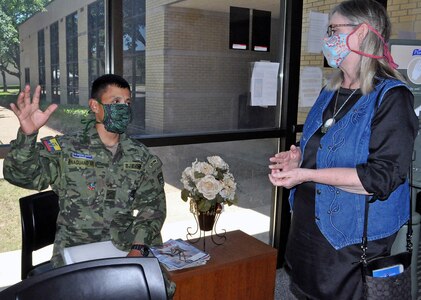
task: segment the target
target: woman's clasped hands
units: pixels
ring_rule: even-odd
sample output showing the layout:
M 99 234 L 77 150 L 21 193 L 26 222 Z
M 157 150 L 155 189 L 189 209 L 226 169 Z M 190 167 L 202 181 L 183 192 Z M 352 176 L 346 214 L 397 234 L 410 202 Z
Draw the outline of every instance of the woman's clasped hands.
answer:
M 273 185 L 287 188 L 291 188 L 303 182 L 303 170 L 299 168 L 301 160 L 301 151 L 299 147 L 292 145 L 289 151 L 279 152 L 269 159 L 271 163 L 268 167 L 271 169 L 271 173 L 269 175 L 269 179 Z

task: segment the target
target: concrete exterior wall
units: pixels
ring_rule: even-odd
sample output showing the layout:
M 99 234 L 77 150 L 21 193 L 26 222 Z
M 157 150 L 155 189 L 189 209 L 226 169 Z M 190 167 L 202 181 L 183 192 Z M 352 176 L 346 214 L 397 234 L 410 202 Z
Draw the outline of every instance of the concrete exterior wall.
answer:
M 37 36 L 37 32 L 34 33 L 27 36 L 24 43 L 21 42 L 20 52 L 21 76 L 21 84 L 22 86 L 26 84 L 25 79 L 25 69 L 29 68 L 30 72 L 30 81 L 35 83 L 35 86 L 38 82 L 38 49 Z M 30 53 L 30 55 L 25 55 L 26 53 Z
M 66 49 L 66 16 L 71 14 L 77 11 L 78 15 L 79 49 L 79 103 L 82 105 L 87 105 L 89 94 L 87 51 L 87 19 L 88 5 L 96 0 L 74 0 L 70 1 L 60 0 L 55 0 L 45 7 L 45 10 L 33 16 L 25 22 L 19 28 L 19 37 L 21 44 L 20 56 L 21 56 L 21 73 L 22 84 L 24 84 L 25 68 L 30 68 L 31 86 L 34 88 L 38 83 L 38 52 L 37 35 L 39 30 L 44 29 L 45 39 L 46 85 L 47 101 L 51 101 L 52 90 L 51 89 L 51 76 L 50 29 L 51 24 L 58 21 L 59 27 L 59 44 L 60 72 L 61 104 L 67 104 Z

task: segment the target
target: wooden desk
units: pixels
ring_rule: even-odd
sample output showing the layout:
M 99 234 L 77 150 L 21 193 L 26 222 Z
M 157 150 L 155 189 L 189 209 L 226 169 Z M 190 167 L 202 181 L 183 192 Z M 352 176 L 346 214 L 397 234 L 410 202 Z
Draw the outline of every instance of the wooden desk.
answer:
M 206 265 L 187 269 L 168 272 L 169 276 L 177 285 L 174 300 L 208 300 L 225 299 L 229 300 L 240 299 L 255 300 L 274 299 L 275 280 L 276 272 L 276 261 L 277 251 L 270 246 L 248 235 L 241 231 L 226 232 L 227 239 L 223 245 L 215 245 L 208 235 L 206 238 L 206 251 L 210 254 L 211 258 Z M 200 241 L 193 245 L 203 250 L 203 241 Z

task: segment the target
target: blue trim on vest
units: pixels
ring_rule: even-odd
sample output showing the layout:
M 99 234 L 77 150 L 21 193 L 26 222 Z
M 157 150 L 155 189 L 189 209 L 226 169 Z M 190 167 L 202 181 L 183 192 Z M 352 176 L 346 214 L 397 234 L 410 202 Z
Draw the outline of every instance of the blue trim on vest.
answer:
M 367 95 L 362 96 L 357 102 L 321 139 L 316 160 L 318 169 L 339 167 L 348 168 L 355 168 L 357 164 L 366 163 L 369 153 L 369 145 L 371 133 L 371 121 L 374 115 L 376 107 L 380 105 L 386 92 L 396 86 L 407 86 L 399 80 L 385 79 L 378 83 L 374 91 Z M 316 223 L 324 236 L 336 250 L 352 244 L 360 243 L 363 233 L 365 195 L 350 193 L 329 185 L 315 184 L 315 213 Z M 409 185 L 407 180 L 389 195 L 388 199 L 370 204 L 368 228 L 368 240 L 376 240 L 392 235 L 409 219 Z M 307 143 L 322 124 L 323 113 L 336 92 L 324 89 L 319 96 L 309 113 L 304 126 L 300 146 L 304 157 Z M 295 188 L 290 193 L 290 206 L 293 207 Z

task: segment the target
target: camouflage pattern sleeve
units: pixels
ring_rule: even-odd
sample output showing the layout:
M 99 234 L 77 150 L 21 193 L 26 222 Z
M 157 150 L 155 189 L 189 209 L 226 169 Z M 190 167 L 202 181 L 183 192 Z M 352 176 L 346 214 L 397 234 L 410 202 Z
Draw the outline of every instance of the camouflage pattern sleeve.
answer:
M 162 244 L 161 230 L 166 217 L 166 202 L 164 188 L 164 180 L 162 172 L 162 163 L 159 158 L 151 154 L 145 166 L 145 177 L 142 181 L 142 185 L 137 190 L 133 204 L 133 209 L 138 212 L 134 221 L 134 232 L 135 236 L 133 242 L 149 245 L 153 245 Z
M 11 150 L 7 155 L 4 161 L 3 172 L 4 178 L 10 183 L 26 189 L 44 190 L 53 182 L 58 178 L 58 162 L 55 158 L 55 156 L 46 151 L 41 143 L 36 143 L 37 133 L 32 135 L 26 136 L 19 128 L 17 139 L 11 142 Z

